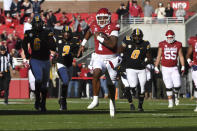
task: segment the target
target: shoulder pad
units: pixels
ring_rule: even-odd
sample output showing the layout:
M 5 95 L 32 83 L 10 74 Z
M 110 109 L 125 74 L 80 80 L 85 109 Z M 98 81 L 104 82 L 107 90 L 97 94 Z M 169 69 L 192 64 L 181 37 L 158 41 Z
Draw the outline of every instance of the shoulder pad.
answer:
M 131 37 L 130 36 L 126 36 L 126 40 L 131 40 Z
M 47 35 L 50 36 L 54 36 L 54 34 L 55 33 L 51 32 Z

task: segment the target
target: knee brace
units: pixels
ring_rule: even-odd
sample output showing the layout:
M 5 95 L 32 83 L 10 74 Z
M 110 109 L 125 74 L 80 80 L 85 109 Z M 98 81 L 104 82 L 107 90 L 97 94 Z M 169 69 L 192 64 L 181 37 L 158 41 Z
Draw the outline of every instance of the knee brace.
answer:
M 175 94 L 176 92 L 176 95 L 179 91 L 181 87 L 174 87 L 173 90 Z
M 167 96 L 172 96 L 173 94 L 172 88 L 168 89 L 170 88 L 166 88 L 166 92 Z

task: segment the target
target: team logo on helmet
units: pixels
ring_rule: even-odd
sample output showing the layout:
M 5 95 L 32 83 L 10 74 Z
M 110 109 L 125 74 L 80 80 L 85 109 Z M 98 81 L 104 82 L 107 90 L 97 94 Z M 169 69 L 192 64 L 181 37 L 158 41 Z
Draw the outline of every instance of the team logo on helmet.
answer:
M 173 43 L 175 40 L 175 35 L 174 31 L 170 30 L 169 29 L 166 33 L 166 41 L 169 43 Z
M 97 12 L 96 16 L 96 20 L 98 25 L 102 28 L 109 24 L 111 21 L 111 14 L 108 10 L 107 8 L 102 8 Z

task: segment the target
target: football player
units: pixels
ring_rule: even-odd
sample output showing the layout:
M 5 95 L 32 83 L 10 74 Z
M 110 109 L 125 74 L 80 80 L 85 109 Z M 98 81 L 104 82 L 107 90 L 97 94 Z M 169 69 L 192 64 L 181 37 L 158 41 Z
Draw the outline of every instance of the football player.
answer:
M 35 107 L 36 110 L 40 110 L 43 112 L 47 111 L 46 110 L 46 106 L 47 88 L 47 83 L 49 80 L 50 60 L 49 62 L 50 50 L 56 51 L 56 44 L 55 42 L 53 33 L 48 30 L 45 30 L 43 27 L 43 22 L 39 16 L 35 16 L 33 19 L 32 24 L 32 28 L 31 30 L 27 30 L 24 35 L 24 39 L 22 45 L 22 47 L 24 51 L 26 59 L 28 60 L 30 59 L 29 63 L 32 70 L 32 72 L 35 78 L 35 94 L 36 98 L 34 107 Z M 28 50 L 28 45 L 29 43 L 32 51 L 31 56 Z
M 140 87 L 140 91 L 138 91 L 138 97 L 139 101 L 138 106 L 138 111 L 144 111 L 143 106 L 144 97 L 145 89 L 146 78 L 146 74 L 145 70 L 146 66 L 145 58 L 148 58 L 149 61 L 151 57 L 150 52 L 150 43 L 147 41 L 143 40 L 143 33 L 141 29 L 137 28 L 133 30 L 132 35 L 133 36 L 125 36 L 119 49 L 118 53 L 124 52 L 124 57 L 126 60 L 126 74 L 129 85 L 130 86 L 125 87 L 125 94 L 130 104 L 130 109 L 134 111 L 135 107 L 132 102 L 131 91 L 134 93 L 136 88 L 138 84 L 138 79 L 139 81 Z
M 178 60 L 178 56 L 179 57 L 181 65 L 182 65 L 181 70 L 182 73 L 184 73 L 185 69 L 184 63 L 184 59 L 182 51 L 182 43 L 176 40 L 175 39 L 175 35 L 174 31 L 170 30 L 168 30 L 165 35 L 166 36 L 166 40 L 162 41 L 159 43 L 158 52 L 157 58 L 155 64 L 155 72 L 158 73 L 160 73 L 159 72 L 158 66 L 161 59 L 161 65 L 162 65 L 161 69 L 164 83 L 166 87 L 166 93 L 168 97 L 168 101 L 169 103 L 168 108 L 172 108 L 174 103 L 173 102 L 173 91 L 174 93 L 175 101 L 175 105 L 179 105 L 178 94 L 181 84 L 180 76 L 177 65 Z
M 115 69 L 121 62 L 121 57 L 117 56 L 117 46 L 118 38 L 119 26 L 116 24 L 111 23 L 111 14 L 108 10 L 107 8 L 102 8 L 97 12 L 96 17 L 96 21 L 91 24 L 89 29 L 86 34 L 85 37 L 82 42 L 78 53 L 78 57 L 84 50 L 84 48 L 85 44 L 89 38 L 93 35 L 94 35 L 95 39 L 95 52 L 93 64 L 93 81 L 92 79 L 93 87 L 93 100 L 91 104 L 86 108 L 88 109 L 92 109 L 97 106 L 98 106 L 99 103 L 98 98 L 100 87 L 100 78 L 104 72 L 105 73 L 106 73 L 107 84 L 109 89 L 110 107 L 110 116 L 114 118 L 115 112 L 115 86 L 114 86 L 116 78 L 117 73 Z
M 68 26 L 64 26 L 63 30 L 61 35 L 57 37 L 57 55 L 53 54 L 55 56 L 57 56 L 57 64 L 58 74 L 63 83 L 61 87 L 61 96 L 59 102 L 60 106 L 60 110 L 67 110 L 67 104 L 66 100 L 67 90 L 68 84 L 71 76 L 72 70 L 71 65 L 72 67 L 73 57 L 76 57 L 78 49 L 79 49 L 78 47 L 79 43 L 79 39 L 73 37 L 71 28 Z
M 194 82 L 195 86 L 194 93 L 194 97 L 197 98 L 197 37 L 190 37 L 188 41 L 189 46 L 187 52 L 186 58 L 189 65 L 192 69 L 192 78 Z M 192 52 L 193 54 L 193 60 L 191 60 L 190 56 L 191 58 Z M 194 110 L 194 112 L 197 112 L 197 106 Z

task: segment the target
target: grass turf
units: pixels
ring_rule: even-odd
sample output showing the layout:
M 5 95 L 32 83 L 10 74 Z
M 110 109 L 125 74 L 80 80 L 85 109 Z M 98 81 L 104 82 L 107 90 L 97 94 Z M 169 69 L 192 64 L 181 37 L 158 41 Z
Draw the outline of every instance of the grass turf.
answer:
M 93 110 L 86 110 L 87 105 L 91 102 L 91 100 L 85 99 L 68 99 L 68 111 L 59 111 L 58 99 L 47 99 L 47 107 L 48 111 L 44 114 L 34 110 L 33 106 L 33 102 L 29 100 L 10 100 L 10 104 L 6 106 L 2 104 L 4 102 L 0 102 L 0 130 L 33 130 L 52 131 L 77 130 L 75 131 L 82 130 L 94 131 L 99 130 L 115 130 L 113 131 L 122 130 L 129 130 L 145 131 L 149 130 L 153 131 L 157 130 L 162 131 L 178 130 L 179 131 L 183 130 L 192 131 L 197 131 L 197 113 L 193 112 L 193 110 L 195 107 L 195 101 L 188 99 L 180 99 L 180 105 L 175 107 L 172 109 L 168 109 L 167 106 L 168 105 L 167 100 L 145 100 L 144 104 L 144 108 L 145 112 L 141 113 L 137 111 L 130 111 L 129 106 L 126 99 L 121 99 L 116 101 L 116 105 L 117 113 L 115 118 L 110 118 L 109 114 L 108 105 L 108 100 L 104 99 L 100 99 L 100 105 Z M 134 100 L 135 105 L 137 108 L 137 100 Z

